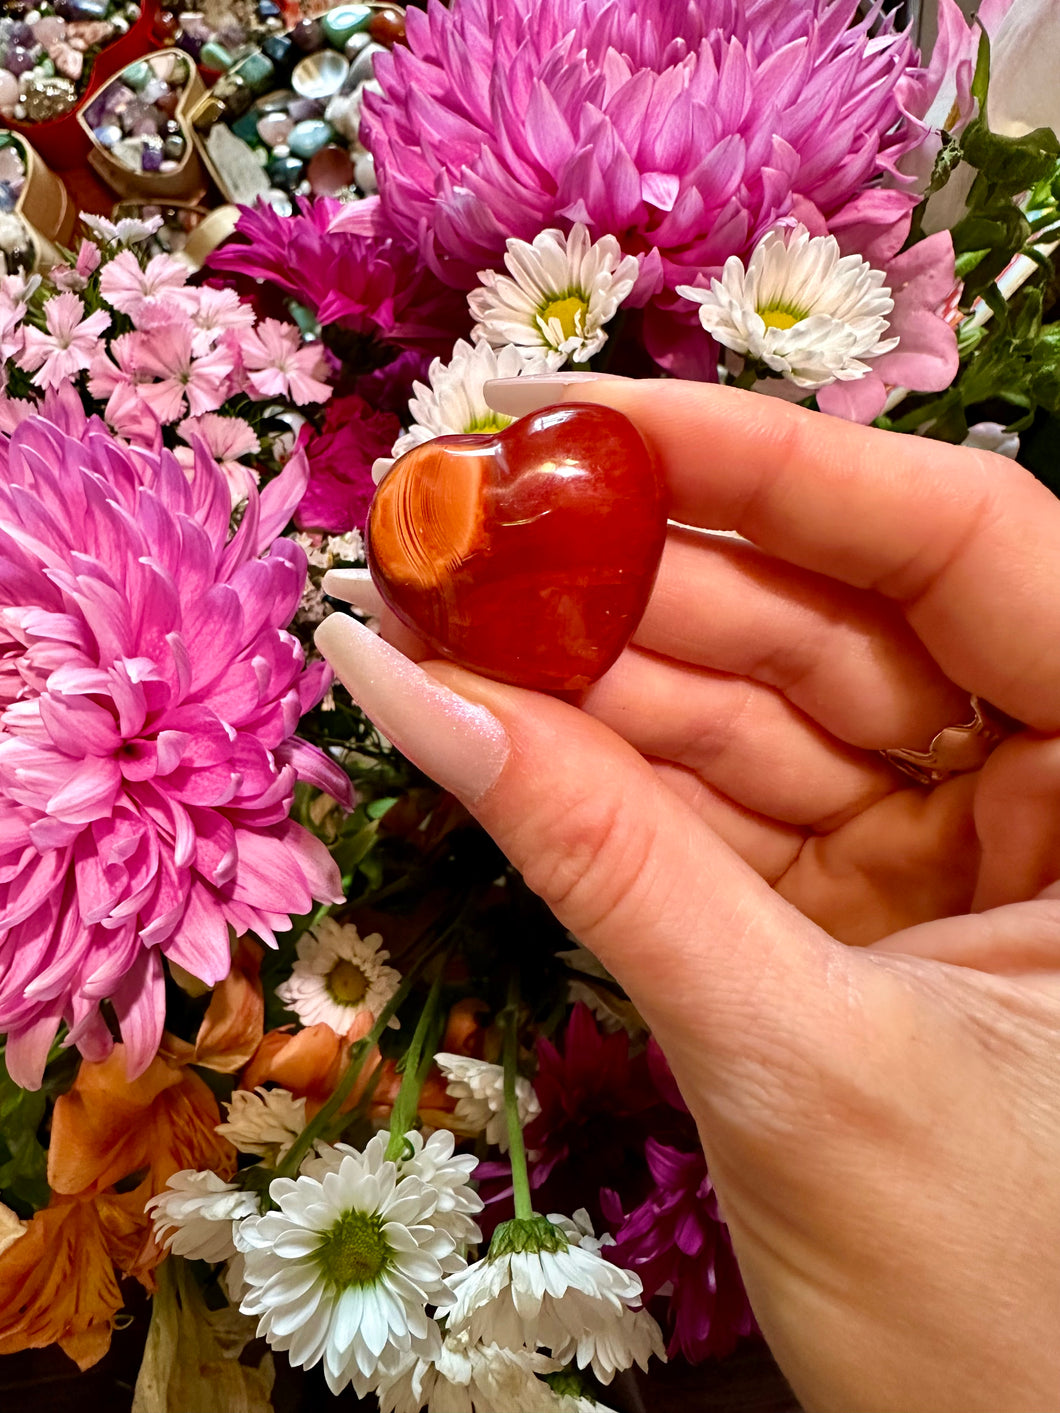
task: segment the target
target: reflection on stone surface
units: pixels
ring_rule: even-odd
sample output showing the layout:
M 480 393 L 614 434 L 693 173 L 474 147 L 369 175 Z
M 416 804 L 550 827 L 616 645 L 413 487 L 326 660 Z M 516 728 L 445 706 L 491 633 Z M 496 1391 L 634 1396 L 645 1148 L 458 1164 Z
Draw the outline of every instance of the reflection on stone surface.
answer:
M 494 434 L 441 437 L 408 451 L 395 464 L 377 491 L 367 526 L 368 561 L 375 584 L 391 609 L 443 656 L 500 680 L 544 690 L 580 690 L 604 673 L 628 642 L 645 608 L 659 563 L 666 527 L 665 490 L 647 449 L 630 420 L 608 408 L 579 403 L 541 410 Z

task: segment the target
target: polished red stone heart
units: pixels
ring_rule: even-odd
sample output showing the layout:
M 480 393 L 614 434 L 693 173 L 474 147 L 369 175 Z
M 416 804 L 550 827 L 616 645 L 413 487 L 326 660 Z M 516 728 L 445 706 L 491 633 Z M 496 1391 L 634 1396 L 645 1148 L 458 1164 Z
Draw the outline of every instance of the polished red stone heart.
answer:
M 499 680 L 542 690 L 582 689 L 604 673 L 626 645 L 644 611 L 658 567 L 666 530 L 666 490 L 646 446 L 630 420 L 610 408 L 587 404 L 564 404 L 536 412 L 493 434 L 441 436 L 399 457 L 376 491 L 365 536 L 372 579 L 387 605 L 440 655 Z

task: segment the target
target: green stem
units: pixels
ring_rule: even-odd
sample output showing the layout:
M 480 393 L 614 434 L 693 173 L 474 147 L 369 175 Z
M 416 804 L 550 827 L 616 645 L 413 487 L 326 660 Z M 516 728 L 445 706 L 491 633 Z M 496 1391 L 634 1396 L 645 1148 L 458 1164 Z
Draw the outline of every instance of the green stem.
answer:
M 433 1062 L 434 1048 L 427 1045 L 427 1040 L 434 1028 L 446 958 L 443 957 L 419 1017 L 415 1031 L 404 1059 L 404 1069 L 401 1086 L 392 1110 L 389 1141 L 385 1155 L 388 1160 L 395 1161 L 403 1155 L 405 1148 L 405 1135 L 415 1122 L 420 1095 L 429 1065 Z
M 519 1115 L 516 1087 L 518 1076 L 518 1013 L 519 997 L 517 976 L 513 970 L 509 985 L 508 1002 L 500 1017 L 504 1028 L 503 1055 L 505 1112 L 508 1132 L 515 1216 L 517 1220 L 527 1220 L 534 1215 L 522 1126 Z

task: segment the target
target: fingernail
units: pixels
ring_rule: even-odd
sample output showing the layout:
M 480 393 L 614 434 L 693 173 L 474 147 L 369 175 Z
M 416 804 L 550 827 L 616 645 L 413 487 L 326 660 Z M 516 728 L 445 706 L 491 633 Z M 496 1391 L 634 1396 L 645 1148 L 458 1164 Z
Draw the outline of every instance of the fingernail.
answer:
M 369 569 L 338 569 L 327 571 L 322 582 L 322 590 L 324 594 L 349 603 L 356 608 L 377 617 L 381 615 L 385 605 L 372 580 Z
M 483 391 L 486 402 L 495 411 L 509 416 L 518 417 L 562 401 L 567 393 L 592 382 L 621 380 L 612 375 L 587 371 L 571 371 L 486 380 Z
M 440 785 L 472 805 L 497 781 L 509 753 L 509 739 L 499 721 L 484 707 L 473 704 L 436 681 L 371 631 L 348 616 L 334 613 L 317 628 L 314 641 L 357 703 L 383 734 L 405 755 Z

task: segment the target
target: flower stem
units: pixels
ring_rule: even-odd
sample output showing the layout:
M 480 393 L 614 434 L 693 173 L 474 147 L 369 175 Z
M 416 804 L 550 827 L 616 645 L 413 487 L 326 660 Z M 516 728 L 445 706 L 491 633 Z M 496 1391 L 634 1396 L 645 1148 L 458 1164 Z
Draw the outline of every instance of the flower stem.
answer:
M 434 1045 L 427 1045 L 428 1036 L 434 1031 L 441 985 L 448 953 L 439 966 L 404 1059 L 404 1069 L 401 1086 L 392 1110 L 389 1140 L 385 1155 L 386 1159 L 395 1161 L 403 1155 L 406 1142 L 406 1134 L 415 1122 L 420 1094 L 429 1068 L 434 1056 Z
M 503 1086 L 513 1190 L 515 1219 L 525 1220 L 534 1216 L 522 1126 L 519 1115 L 516 1087 L 518 1076 L 518 1015 L 519 995 L 517 974 L 513 971 L 509 983 L 508 1002 L 500 1017 L 504 1028 L 503 1055 L 504 1082 Z

